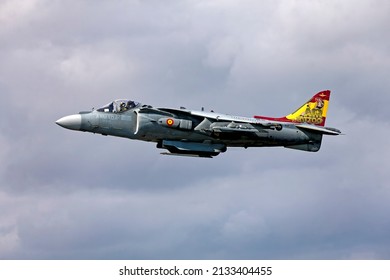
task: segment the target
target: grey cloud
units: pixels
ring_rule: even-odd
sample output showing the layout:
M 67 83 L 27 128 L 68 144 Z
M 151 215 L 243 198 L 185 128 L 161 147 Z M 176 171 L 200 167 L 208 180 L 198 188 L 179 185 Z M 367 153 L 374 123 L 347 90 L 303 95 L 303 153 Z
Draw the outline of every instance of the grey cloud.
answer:
M 306 1 L 286 3 L 279 1 L 163 1 L 27 1 L 12 1 L 0 3 L 0 96 L 3 106 L 0 121 L 0 259 L 195 259 L 199 258 L 224 259 L 388 259 L 390 221 L 387 216 L 389 195 L 388 172 L 390 153 L 387 142 L 389 128 L 387 102 L 389 59 L 387 31 L 386 1 L 337 2 L 333 1 Z M 62 116 L 102 105 L 116 98 L 129 98 L 157 106 L 183 106 L 196 109 L 202 106 L 218 111 L 247 116 L 256 114 L 280 116 L 293 111 L 315 92 L 329 88 L 333 92 L 327 123 L 343 130 L 346 136 L 325 138 L 320 153 L 312 154 L 285 149 L 231 149 L 213 160 L 163 157 L 153 144 L 62 130 L 53 122 Z

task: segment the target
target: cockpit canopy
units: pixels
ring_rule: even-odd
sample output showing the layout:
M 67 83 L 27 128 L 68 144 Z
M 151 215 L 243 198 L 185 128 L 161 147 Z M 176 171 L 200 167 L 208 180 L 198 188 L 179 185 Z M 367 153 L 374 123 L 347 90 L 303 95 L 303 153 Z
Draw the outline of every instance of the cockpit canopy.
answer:
M 102 112 L 108 112 L 117 113 L 124 112 L 128 110 L 136 107 L 140 105 L 140 103 L 134 101 L 123 99 L 118 99 L 98 109 L 97 110 L 97 111 Z

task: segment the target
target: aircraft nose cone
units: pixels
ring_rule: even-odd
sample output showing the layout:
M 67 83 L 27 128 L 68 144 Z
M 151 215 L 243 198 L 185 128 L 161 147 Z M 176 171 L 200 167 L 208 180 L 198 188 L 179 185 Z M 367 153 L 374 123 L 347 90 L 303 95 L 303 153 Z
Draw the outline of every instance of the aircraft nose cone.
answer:
M 56 123 L 57 124 L 62 127 L 73 130 L 79 130 L 81 127 L 81 115 L 79 114 L 74 114 L 76 115 L 72 115 L 66 116 L 57 120 Z

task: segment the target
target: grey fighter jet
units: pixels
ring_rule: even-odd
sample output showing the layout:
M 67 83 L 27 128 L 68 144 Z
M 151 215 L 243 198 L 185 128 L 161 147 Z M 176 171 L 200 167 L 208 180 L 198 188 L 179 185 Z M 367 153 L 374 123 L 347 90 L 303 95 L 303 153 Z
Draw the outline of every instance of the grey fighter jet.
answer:
M 330 91 L 326 90 L 316 94 L 293 113 L 283 117 L 277 118 L 261 116 L 243 117 L 212 112 L 188 110 L 184 108 L 159 108 L 129 100 L 116 100 L 98 109 L 77 114 L 66 116 L 56 121 L 58 125 L 68 129 L 152 142 L 157 143 L 157 148 L 166 149 L 165 155 L 174 155 L 204 157 L 210 158 L 226 151 L 228 147 L 273 147 L 278 146 L 305 151 L 314 152 L 319 151 L 323 135 L 341 135 L 340 130 L 324 126 L 330 97 Z

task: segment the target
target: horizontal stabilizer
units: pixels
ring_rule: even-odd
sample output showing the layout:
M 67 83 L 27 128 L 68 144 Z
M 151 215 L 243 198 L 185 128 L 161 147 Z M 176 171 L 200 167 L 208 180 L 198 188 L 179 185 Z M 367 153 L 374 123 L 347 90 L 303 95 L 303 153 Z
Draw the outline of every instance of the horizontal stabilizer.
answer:
M 308 130 L 312 132 L 321 134 L 326 135 L 340 135 L 341 133 L 341 131 L 337 129 L 328 127 L 321 127 L 304 123 L 305 124 L 296 124 L 296 127 Z

